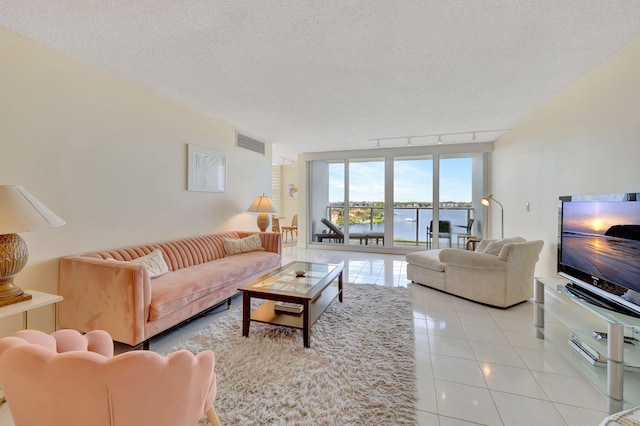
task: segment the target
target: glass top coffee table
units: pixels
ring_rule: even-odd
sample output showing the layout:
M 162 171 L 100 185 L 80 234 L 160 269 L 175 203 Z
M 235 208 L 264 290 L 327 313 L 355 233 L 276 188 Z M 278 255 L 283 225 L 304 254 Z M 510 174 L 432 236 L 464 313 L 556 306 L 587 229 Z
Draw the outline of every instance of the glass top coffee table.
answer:
M 317 320 L 337 296 L 342 303 L 343 297 L 343 276 L 344 262 L 329 264 L 297 261 L 290 263 L 239 288 L 243 293 L 243 336 L 248 337 L 251 320 L 259 322 L 294 328 L 303 330 L 303 341 L 304 347 L 310 347 L 310 329 Z M 263 299 L 268 301 L 251 311 L 251 298 Z M 337 286 L 332 284 L 337 279 Z

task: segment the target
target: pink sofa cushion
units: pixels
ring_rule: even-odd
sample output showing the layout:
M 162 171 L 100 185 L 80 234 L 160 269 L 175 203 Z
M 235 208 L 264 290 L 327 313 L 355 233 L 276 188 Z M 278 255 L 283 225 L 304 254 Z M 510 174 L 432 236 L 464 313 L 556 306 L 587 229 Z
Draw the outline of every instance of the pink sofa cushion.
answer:
M 152 288 L 152 295 L 149 313 L 149 321 L 154 321 L 176 311 L 197 299 L 226 287 L 236 287 L 243 284 L 242 280 L 264 271 L 273 269 L 275 265 L 279 264 L 281 258 L 279 254 L 263 251 L 255 251 L 234 255 L 230 258 L 225 258 L 169 273 L 155 279 L 151 282 Z

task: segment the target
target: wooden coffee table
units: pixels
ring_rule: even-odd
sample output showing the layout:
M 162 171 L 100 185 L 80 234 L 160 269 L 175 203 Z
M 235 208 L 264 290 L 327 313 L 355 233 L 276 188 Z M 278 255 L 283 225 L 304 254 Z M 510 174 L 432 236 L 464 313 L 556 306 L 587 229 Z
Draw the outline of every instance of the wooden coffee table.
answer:
M 337 264 L 331 264 L 295 261 L 290 263 L 239 288 L 243 293 L 243 336 L 248 337 L 251 321 L 266 323 L 303 330 L 303 341 L 304 347 L 310 347 L 310 331 L 312 326 L 337 296 L 342 303 L 343 297 L 343 277 L 344 261 Z M 277 302 L 291 303 L 302 306 L 302 312 L 296 313 L 279 311 L 277 307 Z M 268 301 L 251 311 L 251 298 L 263 299 Z M 304 272 L 304 276 L 298 276 L 297 271 Z M 332 284 L 337 279 L 337 286 Z

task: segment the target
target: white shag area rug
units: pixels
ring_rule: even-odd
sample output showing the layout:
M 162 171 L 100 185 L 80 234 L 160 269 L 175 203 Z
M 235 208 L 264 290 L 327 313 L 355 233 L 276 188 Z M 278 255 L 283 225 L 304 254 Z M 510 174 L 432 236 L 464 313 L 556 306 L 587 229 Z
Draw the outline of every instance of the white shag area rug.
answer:
M 303 348 L 301 330 L 251 322 L 249 338 L 242 337 L 241 309 L 235 310 L 191 338 L 177 345 L 174 349 L 187 349 L 196 353 L 210 348 L 216 355 L 217 396 L 214 404 L 222 425 L 416 425 L 416 385 L 412 305 L 407 288 L 345 283 L 344 288 L 344 302 L 334 301 L 311 329 L 311 348 Z

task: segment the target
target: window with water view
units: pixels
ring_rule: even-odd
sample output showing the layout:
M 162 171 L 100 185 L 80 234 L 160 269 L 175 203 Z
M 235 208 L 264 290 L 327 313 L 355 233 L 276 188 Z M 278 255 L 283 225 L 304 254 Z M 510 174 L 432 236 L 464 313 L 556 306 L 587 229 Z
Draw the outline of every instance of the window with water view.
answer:
M 422 155 L 311 161 L 309 169 L 310 184 L 310 242 L 326 244 L 342 244 L 352 246 L 412 248 L 417 246 L 444 247 L 457 245 L 456 234 L 467 234 L 467 224 L 482 211 L 478 201 L 482 196 L 483 181 L 474 182 L 473 176 L 483 176 L 483 153 L 472 154 Z M 440 231 L 445 221 L 449 224 L 450 233 L 442 233 L 437 240 L 428 232 L 435 217 L 440 221 Z M 472 232 L 480 231 L 478 223 Z

